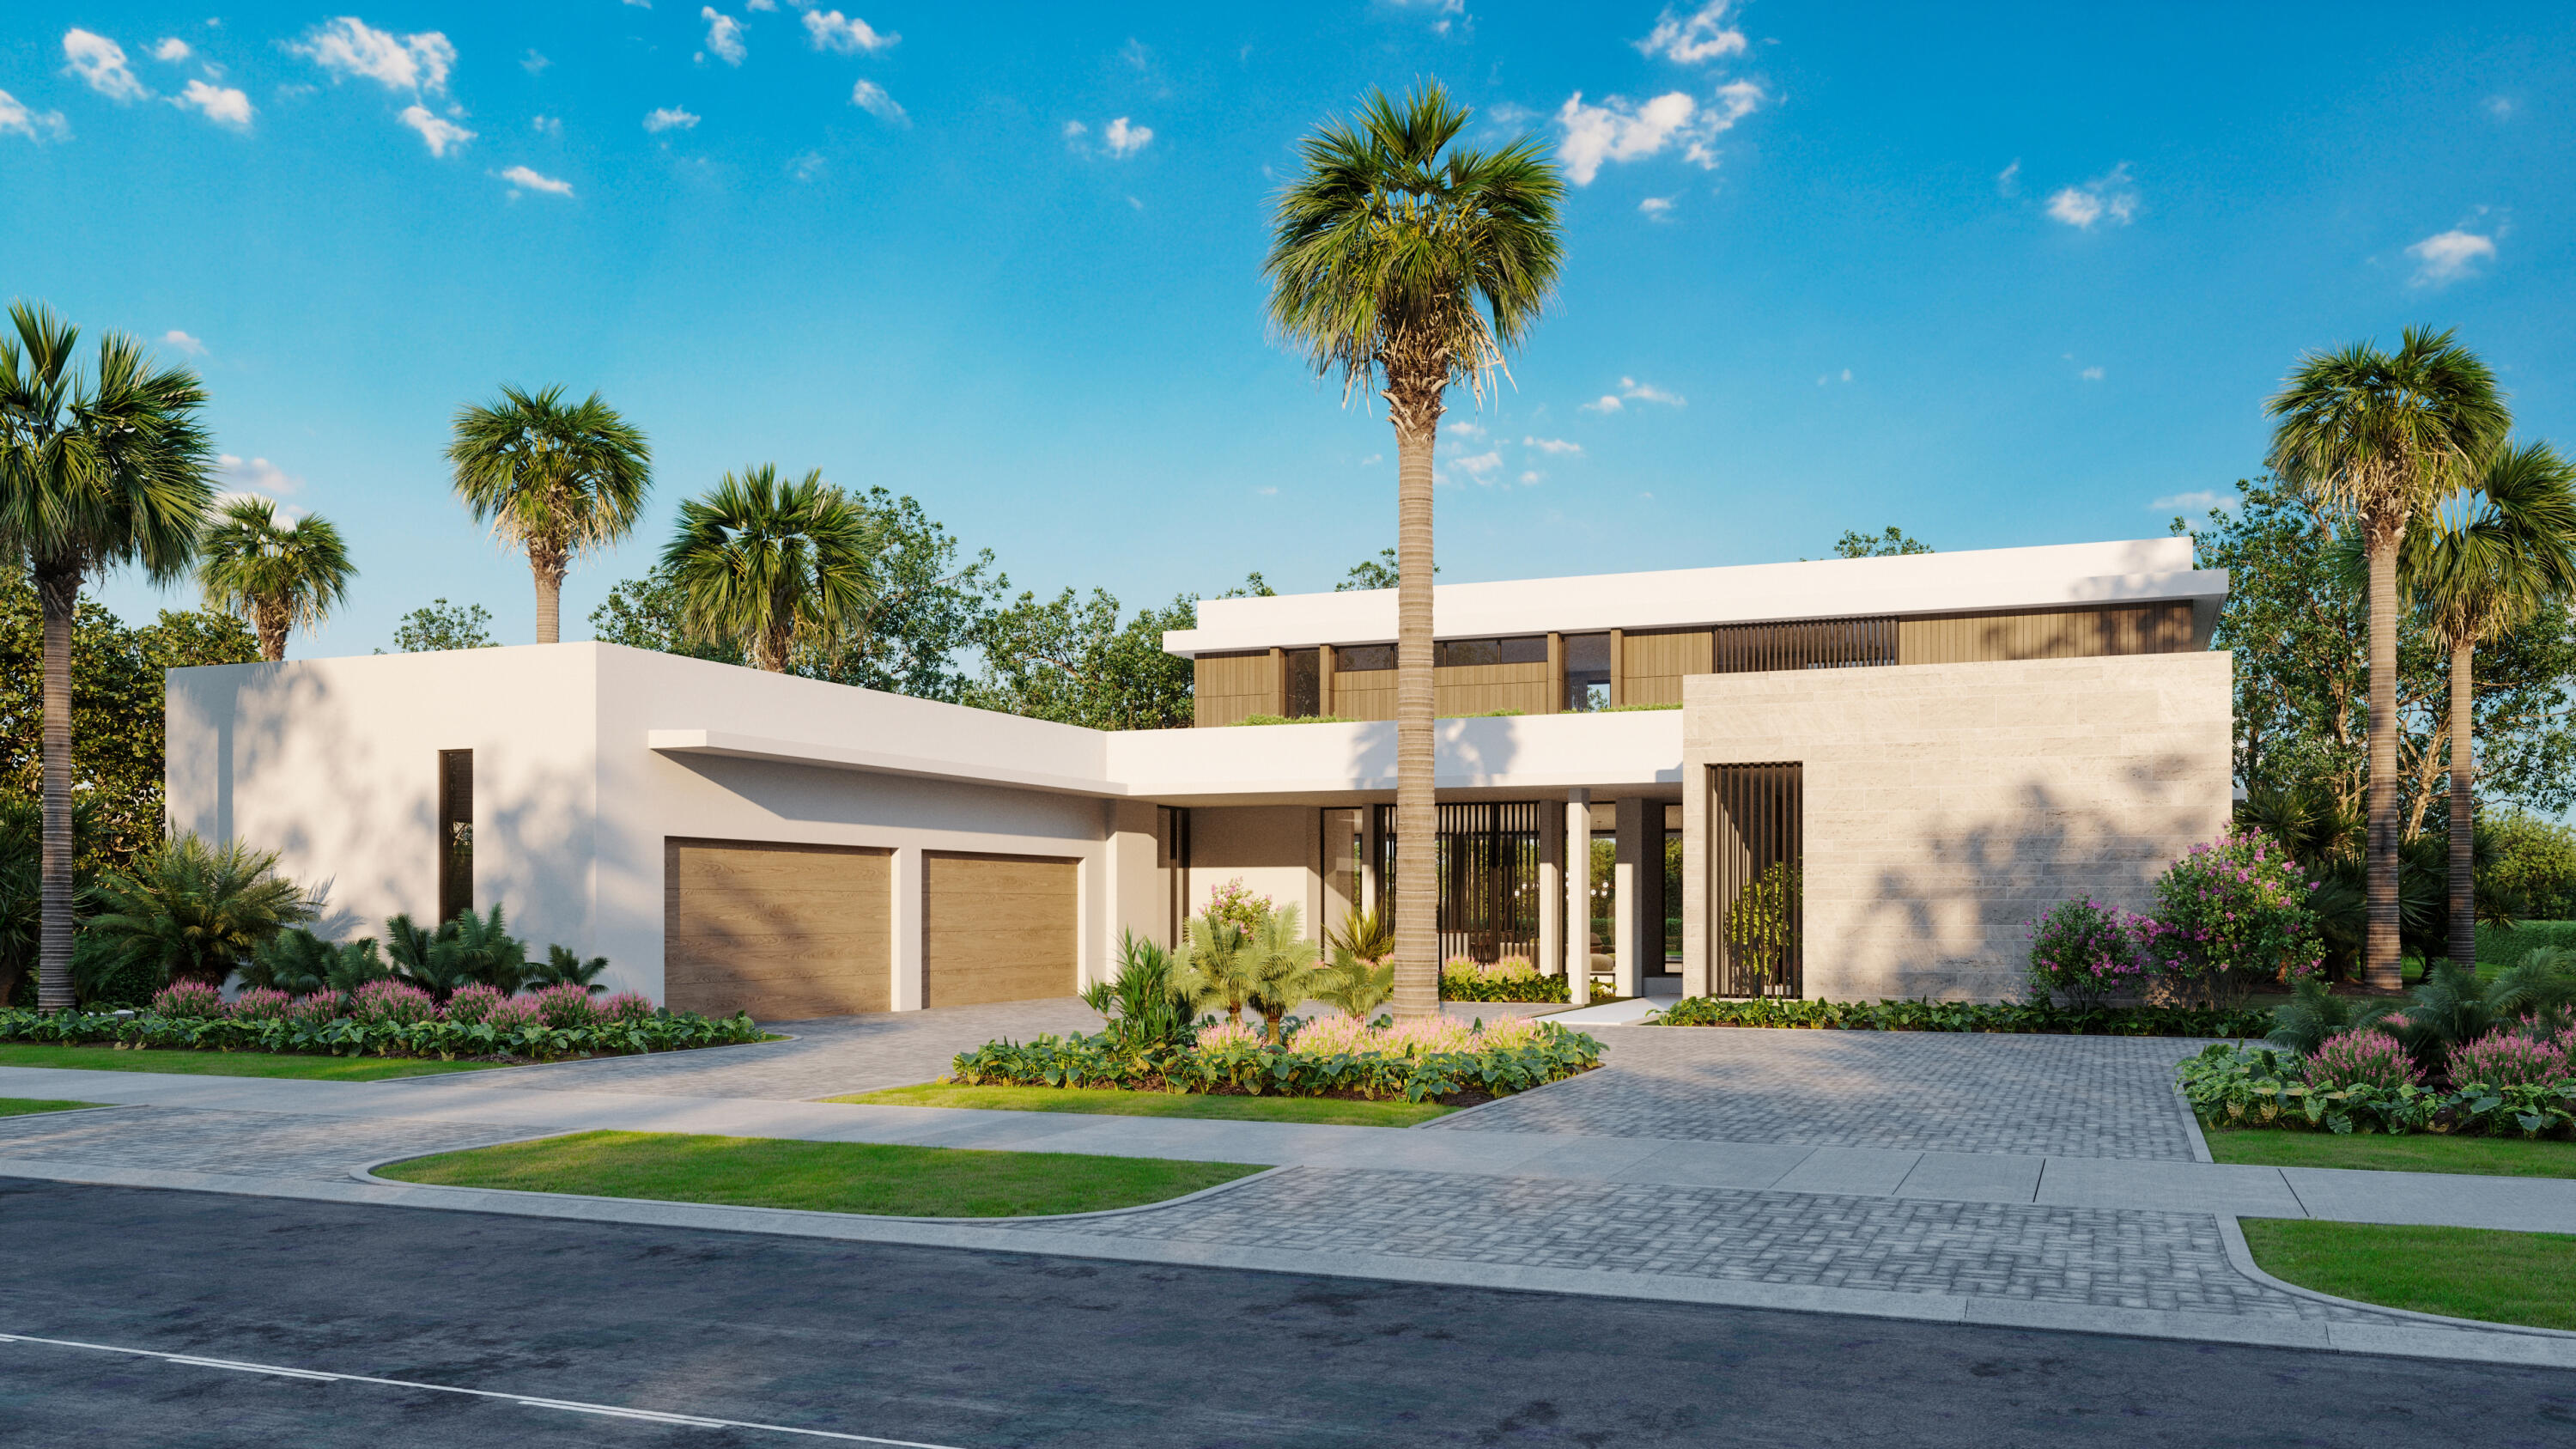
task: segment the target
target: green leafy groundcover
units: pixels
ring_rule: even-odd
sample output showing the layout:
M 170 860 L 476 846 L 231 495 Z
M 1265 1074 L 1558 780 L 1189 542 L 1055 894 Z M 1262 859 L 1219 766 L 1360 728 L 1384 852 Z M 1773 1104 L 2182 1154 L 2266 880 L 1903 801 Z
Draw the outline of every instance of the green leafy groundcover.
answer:
M 2204 1037 L 2260 1037 L 2274 1025 L 2269 1011 L 2184 1007 L 2119 1007 L 2079 1010 L 2038 1003 L 1976 1003 L 1883 999 L 1876 1002 L 1694 997 L 1682 1000 L 1649 1020 L 1652 1025 L 1868 1030 Z
M 1542 1022 L 1531 1045 L 1419 1055 L 1309 1053 L 1236 1042 L 1210 1049 L 1123 1046 L 1107 1034 L 1039 1037 L 1027 1043 L 994 1042 L 955 1057 L 950 1080 L 963 1085 L 1039 1085 L 1289 1096 L 1354 1095 L 1370 1099 L 1433 1100 L 1471 1092 L 1500 1097 L 1573 1076 L 1598 1065 L 1602 1044 L 1587 1035 Z
M 1563 975 L 1489 976 L 1478 973 L 1443 970 L 1441 978 L 1440 998 L 1446 1001 L 1481 1002 L 1563 1003 L 1568 1000 L 1567 980 Z
M 27 1010 L 0 1010 L 0 1042 L 107 1043 L 147 1048 L 427 1058 L 504 1057 L 545 1060 L 585 1056 L 635 1054 L 753 1042 L 766 1036 L 745 1014 L 722 1020 L 665 1011 L 642 1021 L 563 1027 L 532 1024 L 498 1030 L 490 1024 L 446 1021 L 368 1024 L 344 1017 L 315 1025 L 278 1019 L 248 1020 L 69 1011 L 48 1014 Z
M 2186 1099 L 2205 1122 L 2233 1127 L 2267 1127 L 2347 1133 L 2377 1131 L 2398 1134 L 2421 1132 L 2537 1138 L 2569 1136 L 2576 1125 L 2576 1080 L 2508 1086 L 2468 1083 L 2447 1091 L 2418 1086 L 2329 1088 L 2305 1083 L 2298 1054 L 2271 1047 L 2241 1048 L 2215 1044 L 2177 1067 L 2177 1080 Z

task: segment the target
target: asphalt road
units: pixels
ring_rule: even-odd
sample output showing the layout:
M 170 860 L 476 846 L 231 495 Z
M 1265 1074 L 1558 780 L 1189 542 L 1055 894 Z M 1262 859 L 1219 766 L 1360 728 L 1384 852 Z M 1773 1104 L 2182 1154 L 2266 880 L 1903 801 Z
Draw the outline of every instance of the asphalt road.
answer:
M 0 1445 L 19 1446 L 782 1446 L 836 1442 L 769 1429 L 645 1422 L 522 1403 L 518 1395 L 966 1449 L 1007 1446 L 1818 1445 L 2042 1446 L 2565 1446 L 2576 1442 L 2576 1373 L 1157 1266 L 0 1180 L 0 1332 L 408 1383 L 291 1377 L 30 1342 L 0 1342 Z

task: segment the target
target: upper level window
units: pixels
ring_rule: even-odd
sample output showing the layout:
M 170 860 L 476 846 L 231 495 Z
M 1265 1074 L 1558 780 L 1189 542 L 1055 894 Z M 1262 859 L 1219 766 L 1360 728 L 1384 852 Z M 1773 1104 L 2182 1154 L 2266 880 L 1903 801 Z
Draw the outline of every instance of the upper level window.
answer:
M 1320 713 L 1319 650 L 1310 648 L 1285 651 L 1285 693 L 1286 713 L 1293 718 L 1311 717 Z
M 1566 711 L 1581 712 L 1606 708 L 1610 704 L 1611 652 L 1609 633 L 1570 634 L 1563 637 L 1566 696 L 1562 706 Z
M 1335 673 L 1349 673 L 1391 670 L 1396 667 L 1395 646 L 1391 644 L 1341 646 L 1335 650 Z
M 1439 667 L 1469 667 L 1534 663 L 1543 664 L 1547 659 L 1547 642 L 1544 634 L 1504 638 L 1445 640 L 1435 643 L 1435 665 Z

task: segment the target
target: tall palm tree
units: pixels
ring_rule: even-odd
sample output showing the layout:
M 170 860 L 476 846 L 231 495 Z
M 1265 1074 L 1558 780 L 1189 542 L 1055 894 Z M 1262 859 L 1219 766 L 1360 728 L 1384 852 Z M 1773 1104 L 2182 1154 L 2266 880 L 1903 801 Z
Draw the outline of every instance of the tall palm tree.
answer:
M 46 308 L 14 303 L 8 332 L 0 335 L 0 551 L 28 567 L 41 603 L 43 663 L 41 900 L 39 930 L 39 1008 L 51 1011 L 72 1006 L 73 886 L 71 641 L 79 591 L 85 578 L 134 564 L 157 582 L 173 581 L 190 565 L 212 496 L 213 448 L 197 417 L 206 397 L 195 373 L 183 367 L 158 368 L 132 336 L 111 333 L 100 342 L 94 372 L 84 376 L 73 361 L 79 332 Z
M 1438 966 L 1432 589 L 1433 455 L 1447 389 L 1463 383 L 1480 402 L 1506 348 L 1521 344 L 1554 289 L 1562 254 L 1558 210 L 1564 183 L 1538 140 L 1528 136 L 1492 152 L 1450 147 L 1471 116 L 1429 83 L 1397 102 L 1379 91 L 1346 123 L 1328 123 L 1301 145 L 1303 173 L 1280 192 L 1266 272 L 1272 283 L 1270 321 L 1322 374 L 1341 373 L 1345 400 L 1362 387 L 1374 388 L 1388 404 L 1398 446 L 1397 831 L 1415 865 L 1396 873 L 1396 1014 L 1415 1018 L 1438 1013 Z
M 632 530 L 650 486 L 650 449 L 645 436 L 594 393 L 578 404 L 567 403 L 560 385 L 532 393 L 504 385 L 499 403 L 459 409 L 447 455 L 454 472 L 454 488 L 478 521 L 490 521 L 500 536 L 524 549 L 535 580 L 537 643 L 548 644 L 559 640 L 561 585 L 573 556 L 619 540 Z
M 239 615 L 253 625 L 266 661 L 282 661 L 289 629 L 315 625 L 345 600 L 346 585 L 356 574 L 336 526 L 315 514 L 279 525 L 274 502 L 262 497 L 239 497 L 222 504 L 201 540 L 198 578 L 209 607 Z
M 2409 532 L 2443 499 L 2471 484 L 2510 426 L 2509 413 L 2491 371 L 2450 333 L 2409 327 L 2394 354 L 2363 343 L 2305 357 L 2267 407 L 2276 424 L 2268 461 L 2278 477 L 2304 492 L 2315 507 L 2347 516 L 2358 530 L 2368 563 L 2370 634 L 2366 832 L 2368 933 L 2363 976 L 2372 987 L 2393 990 L 2402 985 L 2398 867 L 2399 827 L 2395 702 L 2398 555 Z
M 2474 497 L 2466 507 L 2437 514 L 2438 527 L 2420 530 L 2408 539 L 2400 564 L 2428 624 L 2449 654 L 2450 763 L 2449 778 L 2449 956 L 2463 967 L 2475 961 L 2473 855 L 2473 658 L 2476 647 L 2518 627 L 2549 607 L 2565 608 L 2576 589 L 2576 471 L 2547 443 L 2498 448 L 2478 477 Z
M 724 475 L 712 494 L 683 503 L 678 530 L 663 554 L 663 565 L 680 591 L 683 628 L 695 642 L 730 644 L 743 649 L 759 669 L 783 673 L 798 647 L 831 656 L 868 605 L 875 530 L 865 510 L 813 470 L 794 483 L 782 483 L 773 464 Z

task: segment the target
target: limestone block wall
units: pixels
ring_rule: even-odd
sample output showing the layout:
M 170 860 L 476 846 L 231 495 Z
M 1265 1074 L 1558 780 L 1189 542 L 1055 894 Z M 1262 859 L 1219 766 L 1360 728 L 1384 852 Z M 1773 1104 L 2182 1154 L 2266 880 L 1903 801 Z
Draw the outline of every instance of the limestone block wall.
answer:
M 2173 858 L 2224 829 L 2231 812 L 2231 655 L 2217 652 L 1693 676 L 1684 684 L 1684 990 L 1705 993 L 1711 978 L 1709 765 L 1798 761 L 1803 766 L 1804 995 L 1815 1000 L 1908 996 L 1997 1001 L 2020 995 L 2029 920 L 2054 901 L 2081 896 L 2142 910 L 2155 878 Z

